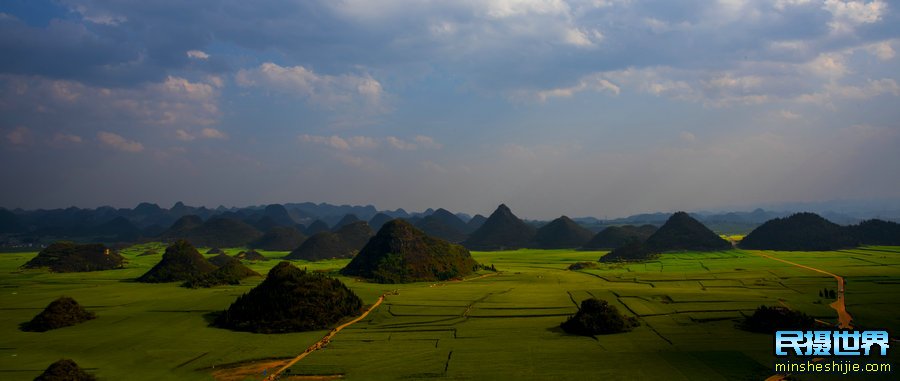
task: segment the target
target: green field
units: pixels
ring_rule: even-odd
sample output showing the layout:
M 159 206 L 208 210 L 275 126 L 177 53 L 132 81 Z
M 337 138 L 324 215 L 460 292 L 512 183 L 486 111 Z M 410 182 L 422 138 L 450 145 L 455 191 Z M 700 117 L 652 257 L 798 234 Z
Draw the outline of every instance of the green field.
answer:
M 548 249 L 472 253 L 479 262 L 498 267 L 500 274 L 463 282 L 378 285 L 341 277 L 367 304 L 386 291 L 399 290 L 364 320 L 340 332 L 326 349 L 314 353 L 290 369 L 292 374 L 319 375 L 343 374 L 348 380 L 478 379 L 582 379 L 761 380 L 772 374 L 773 348 L 771 336 L 736 330 L 735 322 L 758 306 L 783 304 L 825 321 L 836 322 L 836 314 L 818 294 L 820 289 L 837 287 L 833 278 L 742 251 L 670 254 L 644 264 L 604 265 L 591 270 L 567 271 L 569 263 L 595 260 L 604 253 Z M 161 255 L 139 256 L 147 247 L 135 247 L 122 252 L 129 262 L 125 269 L 91 273 L 57 274 L 18 268 L 36 253 L 0 253 L 0 380 L 31 380 L 54 360 L 67 356 L 105 380 L 212 380 L 211 367 L 254 359 L 296 356 L 328 331 L 274 335 L 232 332 L 207 326 L 208 313 L 225 309 L 235 298 L 263 280 L 255 277 L 238 286 L 223 286 L 210 289 L 185 289 L 173 284 L 140 284 L 131 281 L 155 264 Z M 766 252 L 771 255 L 841 275 L 847 280 L 846 305 L 856 325 L 900 332 L 900 247 L 868 247 L 836 252 Z M 632 332 L 595 338 L 567 335 L 558 328 L 581 300 L 593 296 L 607 300 L 626 313 L 637 316 L 642 324 Z M 80 325 L 42 333 L 21 332 L 18 327 L 60 295 L 71 296 L 100 317 Z M 293 261 L 296 265 L 314 270 L 337 270 L 347 263 L 347 259 L 318 262 Z M 250 264 L 264 274 L 277 260 Z M 892 350 L 891 361 L 899 365 L 897 350 Z M 273 259 L 285 252 L 262 252 Z

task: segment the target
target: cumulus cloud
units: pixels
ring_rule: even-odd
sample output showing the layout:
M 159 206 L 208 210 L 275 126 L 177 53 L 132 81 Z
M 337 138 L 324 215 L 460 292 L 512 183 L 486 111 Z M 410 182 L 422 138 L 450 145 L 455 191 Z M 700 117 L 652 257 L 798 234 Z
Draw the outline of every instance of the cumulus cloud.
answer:
M 217 129 L 208 127 L 201 130 L 201 136 L 205 138 L 216 139 L 226 139 L 228 135 Z
M 359 102 L 376 109 L 382 109 L 385 95 L 380 82 L 366 74 L 353 74 L 331 75 L 319 74 L 303 66 L 281 66 L 271 62 L 267 62 L 254 69 L 242 69 L 237 73 L 236 78 L 238 85 L 245 87 L 258 87 L 282 93 L 291 94 L 303 97 L 315 103 L 331 107 Z
M 102 131 L 97 134 L 98 141 L 114 149 L 125 152 L 136 153 L 144 150 L 144 146 L 140 142 L 128 140 L 118 134 Z
M 829 25 L 833 32 L 840 33 L 852 32 L 856 26 L 874 23 L 880 20 L 884 11 L 887 9 L 887 4 L 880 0 L 867 1 L 847 0 L 825 0 L 823 8 L 832 14 L 833 18 Z
M 210 56 L 206 53 L 200 50 L 190 50 L 186 52 L 187 57 L 194 59 L 203 60 L 208 60 Z
M 300 142 L 329 147 L 341 151 L 364 150 L 369 150 L 377 148 L 383 145 L 396 150 L 405 151 L 409 151 L 421 149 L 439 149 L 443 146 L 430 136 L 418 135 L 409 140 L 405 140 L 394 136 L 389 136 L 381 138 L 377 137 L 361 136 L 340 137 L 336 135 L 326 136 L 303 134 L 298 137 Z

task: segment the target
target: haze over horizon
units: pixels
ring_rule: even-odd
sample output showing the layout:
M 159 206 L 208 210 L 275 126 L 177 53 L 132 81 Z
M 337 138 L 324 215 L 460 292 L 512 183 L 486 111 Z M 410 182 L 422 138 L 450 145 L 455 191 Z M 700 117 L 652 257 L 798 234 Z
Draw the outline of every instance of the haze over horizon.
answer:
M 489 213 L 502 201 L 522 217 L 619 216 L 651 211 L 698 210 L 832 200 L 900 200 L 900 19 L 900 3 L 877 0 L 733 0 L 678 2 L 656 0 L 320 1 L 224 1 L 213 3 L 122 0 L 11 0 L 0 3 L 0 173 L 1 207 L 133 206 L 139 203 L 239 206 L 308 201 L 420 210 L 442 207 L 465 213 Z

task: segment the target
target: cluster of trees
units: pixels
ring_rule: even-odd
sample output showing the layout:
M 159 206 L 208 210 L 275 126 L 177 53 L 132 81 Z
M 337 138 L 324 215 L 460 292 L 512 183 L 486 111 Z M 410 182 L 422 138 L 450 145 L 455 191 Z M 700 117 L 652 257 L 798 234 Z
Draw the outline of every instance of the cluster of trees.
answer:
M 42 332 L 74 325 L 97 318 L 94 313 L 86 310 L 72 298 L 63 296 L 51 302 L 44 310 L 34 317 L 31 321 L 24 323 L 20 326 L 21 330 L 31 332 Z
M 436 238 L 430 237 L 403 219 L 395 219 L 383 225 L 379 231 L 340 273 L 345 275 L 360 276 L 379 283 L 403 283 L 421 281 L 445 280 L 465 276 L 479 269 L 480 265 L 473 259 L 465 247 Z
M 206 287 L 227 284 L 238 284 L 242 278 L 261 275 L 245 266 L 238 260 L 228 256 L 223 252 L 208 260 L 199 253 L 194 246 L 185 240 L 178 240 L 167 247 L 160 262 L 136 280 L 140 282 L 149 283 L 162 283 L 179 281 L 184 282 L 182 286 L 191 288 Z
M 835 290 L 833 289 L 824 288 L 824 289 L 819 291 L 819 297 L 822 298 L 826 298 L 835 299 L 837 298 L 837 294 Z
M 632 240 L 612 251 L 599 259 L 603 262 L 638 261 L 652 258 L 660 253 L 676 251 L 710 251 L 727 250 L 732 248 L 731 244 L 717 235 L 691 216 L 684 212 L 676 212 L 665 223 L 644 241 Z
M 755 229 L 740 242 L 739 247 L 747 249 L 797 251 L 828 251 L 856 247 L 860 245 L 900 245 L 900 224 L 875 219 L 864 221 L 857 225 L 843 226 L 834 223 L 814 213 L 797 213 L 787 217 L 769 220 Z
M 97 378 L 83 370 L 72 360 L 68 359 L 62 359 L 53 363 L 40 375 L 33 381 L 95 381 Z
M 305 331 L 323 329 L 338 322 L 345 317 L 357 314 L 362 307 L 362 301 L 348 288 L 338 280 L 319 273 L 306 272 L 285 261 L 280 263 L 273 268 L 262 283 L 237 299 L 230 307 L 216 318 L 214 325 L 234 330 L 262 333 L 279 333 Z
M 740 326 L 744 330 L 761 333 L 773 333 L 779 330 L 808 330 L 814 328 L 815 322 L 813 318 L 800 311 L 794 311 L 784 307 L 776 306 L 763 306 L 758 307 L 751 316 L 747 317 Z
M 615 306 L 611 305 L 606 301 L 595 298 L 591 298 L 582 301 L 581 305 L 577 313 L 561 324 L 560 326 L 565 332 L 573 334 L 589 336 L 601 334 L 610 334 L 630 331 L 640 324 L 635 317 L 627 317 L 621 314 Z
M 53 272 L 84 272 L 110 270 L 124 267 L 125 261 L 121 255 L 101 244 L 80 244 L 62 241 L 51 244 L 22 266 L 24 268 L 48 268 Z

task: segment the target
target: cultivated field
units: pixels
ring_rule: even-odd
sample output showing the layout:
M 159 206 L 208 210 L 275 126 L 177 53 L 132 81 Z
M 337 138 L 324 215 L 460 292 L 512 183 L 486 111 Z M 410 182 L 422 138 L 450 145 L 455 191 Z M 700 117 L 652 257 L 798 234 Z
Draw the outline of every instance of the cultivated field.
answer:
M 382 293 L 397 290 L 365 319 L 341 331 L 325 349 L 313 353 L 289 369 L 291 375 L 342 375 L 347 380 L 486 379 L 591 379 L 760 380 L 772 375 L 773 348 L 771 336 L 737 330 L 734 323 L 760 305 L 785 305 L 827 322 L 837 322 L 836 314 L 817 293 L 824 288 L 837 288 L 831 277 L 742 251 L 672 254 L 644 264 L 601 265 L 596 269 L 569 272 L 565 267 L 577 261 L 594 261 L 604 253 L 560 250 L 523 250 L 472 254 L 479 262 L 498 267 L 500 274 L 459 282 L 378 285 L 341 277 L 366 303 L 373 303 Z M 328 331 L 275 335 L 240 333 L 208 327 L 208 313 L 223 310 L 238 296 L 262 280 L 254 277 L 241 285 L 194 290 L 171 284 L 143 284 L 131 282 L 158 261 L 161 254 L 140 256 L 148 247 L 133 247 L 122 254 L 130 261 L 126 269 L 93 273 L 55 274 L 18 268 L 36 253 L 0 254 L 0 380 L 31 380 L 54 360 L 67 356 L 105 380 L 212 379 L 213 368 L 255 359 L 292 358 L 325 335 Z M 841 275 L 847 280 L 846 305 L 857 326 L 890 329 L 893 337 L 900 331 L 900 247 L 869 247 L 837 252 L 770 252 L 766 254 Z M 593 296 L 608 300 L 624 312 L 638 316 L 642 325 L 629 333 L 591 338 L 564 334 L 558 327 L 583 299 Z M 21 332 L 17 328 L 59 295 L 69 295 L 100 317 L 83 324 L 44 333 Z M 296 265 L 314 270 L 337 270 L 348 260 L 318 262 L 295 261 Z M 250 265 L 262 274 L 278 262 L 270 261 Z M 262 252 L 273 259 L 285 252 Z M 899 364 L 897 350 L 892 351 L 892 363 Z M 246 379 L 263 379 L 262 372 Z

